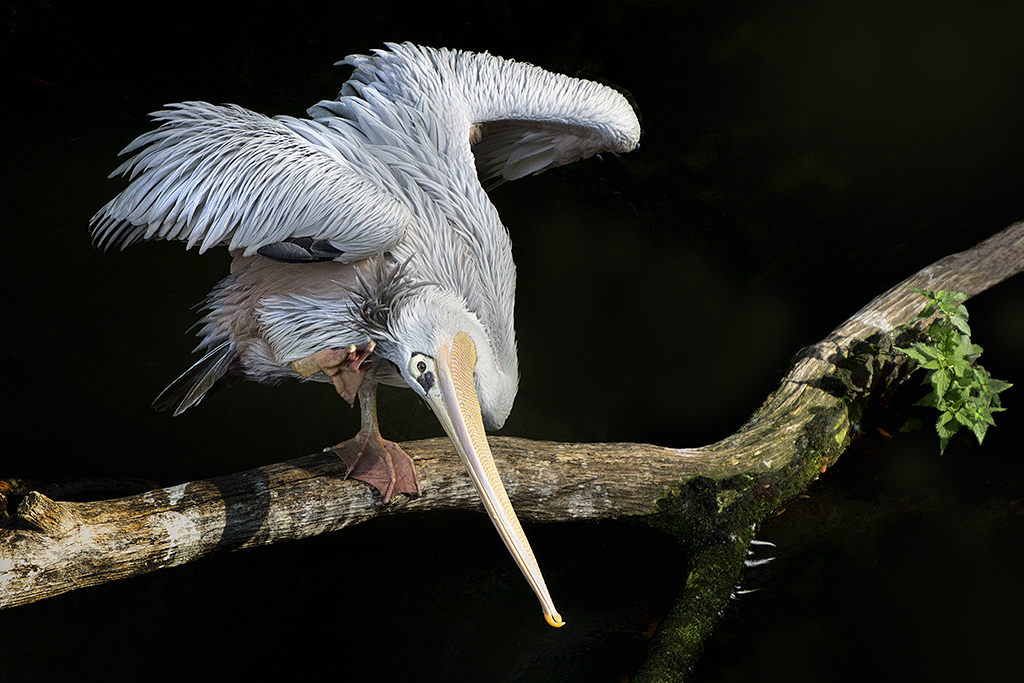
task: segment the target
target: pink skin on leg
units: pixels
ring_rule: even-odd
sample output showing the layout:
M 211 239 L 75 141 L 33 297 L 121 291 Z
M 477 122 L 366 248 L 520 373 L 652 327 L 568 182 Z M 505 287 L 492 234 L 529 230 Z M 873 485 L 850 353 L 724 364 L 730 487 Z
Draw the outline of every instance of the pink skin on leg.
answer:
M 360 430 L 355 437 L 339 444 L 330 449 L 342 459 L 348 467 L 347 477 L 363 482 L 375 488 L 381 493 L 382 501 L 387 503 L 396 492 L 417 496 L 421 494 L 413 461 L 401 448 L 397 443 L 383 439 L 379 432 Z
M 359 345 L 351 345 L 347 348 L 322 350 L 304 358 L 291 363 L 292 368 L 301 375 L 308 378 L 320 371 L 332 379 L 337 391 L 349 404 L 353 404 L 364 376 L 369 367 L 365 360 L 373 351 L 375 343 L 371 341 L 367 344 Z
M 413 461 L 397 443 L 383 439 L 379 432 L 376 414 L 376 382 L 370 381 L 361 384 L 358 392 L 362 414 L 362 427 L 355 437 L 331 448 L 348 466 L 348 477 L 364 482 L 380 491 L 383 502 L 387 503 L 395 492 L 418 496 L 421 492 Z
M 374 348 L 374 342 L 358 346 L 354 345 L 343 349 L 326 349 L 292 363 L 293 369 L 305 378 L 320 372 L 331 377 L 338 393 L 351 405 L 358 394 L 361 406 L 362 427 L 356 436 L 331 448 L 347 465 L 347 477 L 363 482 L 377 489 L 381 494 L 383 502 L 388 502 L 394 493 L 421 494 L 413 461 L 396 442 L 384 440 L 379 433 L 376 414 L 376 381 L 363 382 L 370 364 L 364 362 Z

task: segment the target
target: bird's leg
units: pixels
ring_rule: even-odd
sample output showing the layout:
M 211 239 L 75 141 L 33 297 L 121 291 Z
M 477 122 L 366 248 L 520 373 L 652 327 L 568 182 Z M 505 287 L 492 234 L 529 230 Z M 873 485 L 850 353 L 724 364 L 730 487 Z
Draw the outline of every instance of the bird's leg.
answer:
M 350 346 L 346 348 L 322 350 L 311 355 L 291 363 L 291 367 L 302 376 L 308 378 L 321 371 L 333 380 L 336 390 L 349 404 L 353 404 L 368 367 L 365 361 L 374 349 L 375 342 L 371 341 L 366 344 Z
M 362 426 L 356 436 L 331 448 L 348 466 L 347 476 L 365 483 L 380 491 L 383 502 L 388 502 L 394 493 L 421 494 L 413 461 L 397 443 L 383 439 L 379 432 L 376 413 L 376 382 L 371 380 L 361 383 L 358 390 L 361 410 Z
M 307 379 L 320 371 L 331 378 L 339 394 L 352 405 L 357 395 L 360 401 L 362 425 L 356 436 L 331 448 L 347 465 L 347 477 L 361 481 L 379 490 L 385 503 L 397 492 L 418 496 L 421 492 L 412 459 L 396 443 L 384 440 L 379 433 L 376 412 L 376 382 L 364 379 L 370 364 L 365 362 L 375 345 L 373 341 L 362 345 L 351 345 L 346 348 L 322 350 L 291 363 L 291 368 Z

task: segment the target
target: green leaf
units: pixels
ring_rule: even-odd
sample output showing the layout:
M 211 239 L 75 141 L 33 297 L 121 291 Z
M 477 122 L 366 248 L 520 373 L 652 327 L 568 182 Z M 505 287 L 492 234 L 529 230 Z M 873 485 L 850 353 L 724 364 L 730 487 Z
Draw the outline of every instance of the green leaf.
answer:
M 951 359 L 956 358 L 961 346 L 961 339 L 960 335 L 955 333 L 951 328 L 948 333 L 943 336 L 938 342 L 935 349 L 937 355 L 943 359 Z
M 936 309 L 934 304 L 928 303 L 925 307 L 917 316 L 915 320 L 922 320 L 930 318 L 934 313 Z
M 923 366 L 927 368 L 926 364 L 931 363 L 936 367 L 935 362 L 937 357 L 934 351 L 930 348 L 921 343 L 917 343 L 912 347 L 908 348 L 896 347 L 898 351 L 902 352 L 909 356 Z
M 971 429 L 979 444 L 982 444 L 985 435 L 990 424 L 983 422 L 977 422 L 969 426 Z M 993 427 L 994 423 L 992 423 Z
M 973 428 L 977 421 L 975 416 L 971 410 L 967 406 L 963 406 L 952 415 L 958 424 L 963 427 Z
M 970 327 L 968 324 L 966 315 L 953 314 L 949 316 L 949 320 L 953 326 L 957 328 L 962 333 L 969 336 L 971 333 Z
M 959 342 L 956 351 L 956 357 L 964 359 L 972 355 L 974 350 L 977 345 L 973 344 L 969 336 L 964 335 L 959 337 Z
M 950 365 L 950 369 L 959 382 L 970 381 L 974 375 L 974 371 L 970 362 L 963 358 L 959 358 Z
M 935 392 L 937 396 L 944 397 L 950 385 L 950 373 L 944 369 L 939 369 L 932 372 L 930 380 Z
M 951 313 L 957 309 L 959 303 L 967 299 L 966 294 L 951 290 L 940 290 L 932 296 L 938 303 L 939 307 L 943 310 Z
M 940 438 L 950 439 L 959 429 L 961 425 L 955 420 L 953 415 L 949 412 L 943 412 L 940 416 L 936 424 L 936 430 Z
M 931 385 L 932 391 L 914 405 L 937 408 L 940 413 L 936 422 L 936 431 L 940 440 L 940 453 L 944 453 L 949 441 L 961 428 L 966 427 L 973 433 L 980 445 L 989 427 L 995 425 L 993 413 L 1003 411 L 998 394 L 1011 387 L 1011 383 L 995 379 L 975 361 L 983 354 L 982 347 L 971 342 L 968 310 L 962 303 L 968 297 L 963 293 L 947 290 L 933 291 L 911 287 L 910 289 L 926 299 L 926 304 L 915 320 L 936 317 L 928 326 L 927 340 L 913 344 L 912 348 L 897 348 L 928 371 L 922 383 Z
M 990 376 L 985 385 L 988 393 L 994 396 L 999 393 L 1015 385 L 1005 381 L 992 378 Z

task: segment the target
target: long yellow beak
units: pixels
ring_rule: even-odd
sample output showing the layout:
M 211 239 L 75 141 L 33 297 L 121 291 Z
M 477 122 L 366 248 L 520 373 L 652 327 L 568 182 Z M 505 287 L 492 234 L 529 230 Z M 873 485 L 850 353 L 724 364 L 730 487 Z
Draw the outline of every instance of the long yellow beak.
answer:
M 460 332 L 456 336 L 450 349 L 445 344 L 439 347 L 435 359 L 441 391 L 439 395 L 427 395 L 429 403 L 456 447 L 466 467 L 491 519 L 516 562 L 538 597 L 546 620 L 552 627 L 561 627 L 564 623 L 554 607 L 538 564 L 497 471 L 484 431 L 473 375 L 476 359 L 476 350 L 473 342 L 467 334 Z

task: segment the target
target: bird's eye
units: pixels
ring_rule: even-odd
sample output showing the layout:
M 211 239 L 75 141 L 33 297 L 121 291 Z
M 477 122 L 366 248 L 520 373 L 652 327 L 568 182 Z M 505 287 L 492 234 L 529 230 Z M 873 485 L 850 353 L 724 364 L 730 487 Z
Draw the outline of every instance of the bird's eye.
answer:
M 412 376 L 421 387 L 426 394 L 433 388 L 435 382 L 434 363 L 433 359 L 421 353 L 412 354 L 409 365 L 409 371 Z

